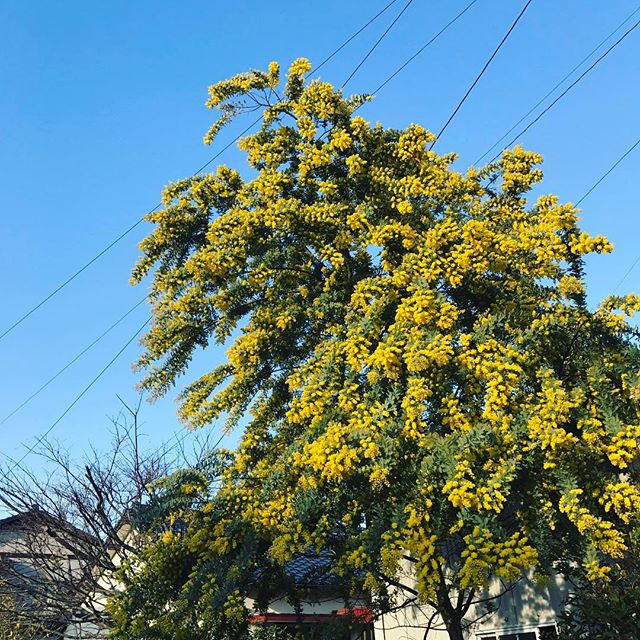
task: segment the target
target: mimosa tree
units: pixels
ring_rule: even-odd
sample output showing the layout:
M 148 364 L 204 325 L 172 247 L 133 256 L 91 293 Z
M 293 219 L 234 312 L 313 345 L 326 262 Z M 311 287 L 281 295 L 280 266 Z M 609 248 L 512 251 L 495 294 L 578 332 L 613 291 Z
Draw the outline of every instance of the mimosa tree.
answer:
M 252 573 L 241 564 L 250 556 L 279 567 L 310 546 L 322 548 L 331 542 L 337 575 L 362 577 L 363 587 L 384 610 L 404 560 L 415 565 L 415 597 L 439 609 L 452 639 L 462 639 L 464 616 L 475 596 L 494 576 L 509 582 L 534 569 L 545 573 L 557 559 L 580 562 L 592 580 L 603 580 L 623 553 L 640 505 L 637 460 L 640 455 L 640 350 L 627 318 L 640 308 L 638 296 L 609 296 L 594 310 L 585 304 L 583 256 L 612 250 L 608 240 L 581 231 L 576 208 L 552 195 L 527 196 L 542 177 L 540 156 L 516 146 L 492 164 L 461 173 L 452 167 L 455 155 L 433 152 L 434 135 L 416 123 L 401 131 L 370 124 L 357 113 L 365 97 L 346 98 L 325 81 L 306 81 L 311 65 L 303 58 L 292 63 L 282 90 L 277 63 L 212 85 L 208 105 L 223 112 L 206 137 L 208 143 L 235 114 L 257 107 L 265 111 L 261 129 L 240 141 L 252 170 L 246 177 L 229 167 L 171 184 L 164 192 L 164 208 L 147 216 L 155 228 L 143 242 L 134 282 L 150 275 L 154 321 L 144 340 L 146 351 L 138 365 L 147 371 L 142 386 L 157 396 L 166 393 L 187 369 L 193 353 L 211 343 L 229 343 L 226 361 L 181 391 L 180 415 L 187 425 L 198 428 L 226 417 L 227 428 L 245 424 L 238 449 L 221 455 L 222 480 L 214 495 L 206 485 L 188 486 L 194 501 L 178 514 L 186 523 L 184 535 L 159 540 L 154 557 L 175 557 L 189 564 L 153 607 L 124 607 L 123 620 L 149 621 L 157 612 L 178 611 L 181 597 L 197 603 L 199 619 L 245 619 L 243 581 Z M 151 561 L 137 573 L 140 582 L 153 573 Z M 227 581 L 210 568 L 228 566 Z

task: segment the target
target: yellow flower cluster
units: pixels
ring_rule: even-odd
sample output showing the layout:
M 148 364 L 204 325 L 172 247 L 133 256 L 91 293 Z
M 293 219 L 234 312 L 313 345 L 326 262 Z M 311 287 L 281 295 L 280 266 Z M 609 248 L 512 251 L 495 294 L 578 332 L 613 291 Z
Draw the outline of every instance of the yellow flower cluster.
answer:
M 392 378 L 396 378 L 400 375 L 401 369 L 401 348 L 390 341 L 379 343 L 374 351 L 367 360 L 367 365 L 374 370 L 382 371 L 386 377 Z
M 233 620 L 239 623 L 243 622 L 246 617 L 245 599 L 238 589 L 228 596 L 224 604 L 223 609 L 224 614 L 228 619 Z
M 577 254 L 582 255 L 593 252 L 602 253 L 608 253 L 612 251 L 613 247 L 609 240 L 603 236 L 600 235 L 593 237 L 584 231 L 572 240 L 571 247 L 572 251 Z
M 302 452 L 293 452 L 292 461 L 295 467 L 309 467 L 320 475 L 323 479 L 331 481 L 339 481 L 350 475 L 353 471 L 358 460 L 358 452 L 351 446 L 347 439 L 349 432 L 348 428 L 338 424 L 328 426 L 325 433 L 310 444 L 305 445 Z
M 408 372 L 418 372 L 423 371 L 434 366 L 439 367 L 443 367 L 451 361 L 454 355 L 454 350 L 448 337 L 441 334 L 436 334 L 430 342 L 420 348 L 421 345 L 417 345 L 412 350 L 406 349 L 404 357 Z
M 458 358 L 459 363 L 471 372 L 476 379 L 484 385 L 485 393 L 483 418 L 493 421 L 499 421 L 502 412 L 509 406 L 511 397 L 518 388 L 518 383 L 523 372 L 521 364 L 526 358 L 526 353 L 522 353 L 510 345 L 501 343 L 494 339 L 490 339 L 473 345 L 471 334 L 463 334 L 460 339 L 462 349 Z
M 568 432 L 563 426 L 569 423 L 570 412 L 582 402 L 579 395 L 572 398 L 563 387 L 560 381 L 550 376 L 550 371 L 541 372 L 542 382 L 542 388 L 538 395 L 538 401 L 535 414 L 530 417 L 528 424 L 529 434 L 534 441 L 538 441 L 543 450 L 549 448 L 553 451 L 560 448 L 570 448 L 576 445 L 578 440 L 576 436 Z
M 389 485 L 389 469 L 378 465 L 374 465 L 373 469 L 369 476 L 369 481 L 372 486 L 377 489 L 384 487 Z M 376 456 L 370 455 L 371 458 Z
M 620 469 L 626 469 L 629 464 L 640 457 L 640 424 L 638 425 L 628 425 L 623 429 L 616 433 L 611 439 L 611 443 L 604 448 L 607 455 L 612 464 Z
M 627 547 L 621 533 L 615 529 L 613 524 L 595 516 L 585 507 L 580 504 L 580 496 L 585 492 L 581 489 L 571 489 L 568 495 L 561 497 L 559 504 L 560 511 L 566 514 L 570 521 L 576 526 L 580 533 L 586 536 L 593 547 L 613 558 L 620 558 Z
M 415 160 L 422 161 L 427 155 L 426 149 L 427 145 L 436 139 L 435 135 L 420 126 L 416 124 L 411 124 L 402 134 L 399 139 L 397 144 L 396 153 L 399 159 L 404 161 L 411 160 Z
M 584 285 L 580 279 L 574 276 L 569 275 L 565 275 L 558 281 L 558 289 L 561 295 L 566 298 L 570 298 L 574 296 L 584 294 L 585 290 Z
M 478 479 L 474 483 L 474 474 L 469 460 L 460 460 L 456 465 L 454 478 L 445 484 L 442 490 L 454 507 L 461 509 L 502 512 L 509 492 L 509 484 L 513 477 L 513 469 L 518 460 L 518 455 L 498 462 L 493 460 L 491 466 L 492 474 L 485 480 Z
M 489 576 L 493 573 L 508 581 L 512 580 L 524 571 L 535 566 L 538 561 L 538 555 L 536 549 L 528 544 L 527 536 L 518 531 L 505 541 L 496 541 L 492 532 L 487 529 L 475 527 L 472 533 L 464 537 L 465 547 L 461 554 L 462 565 L 458 574 L 461 588 L 487 588 Z
M 612 568 L 609 566 L 603 566 L 599 564 L 597 560 L 592 560 L 585 563 L 584 567 L 587 579 L 592 582 L 606 582 L 610 581 L 610 573 Z
M 405 395 L 402 401 L 402 408 L 404 415 L 403 433 L 405 437 L 419 442 L 424 439 L 424 435 L 425 425 L 423 419 L 423 414 L 427 408 L 426 404 L 428 400 L 433 394 L 430 384 L 424 378 L 416 376 L 410 376 L 407 381 L 407 387 Z
M 351 567 L 357 569 L 361 569 L 370 562 L 370 558 L 362 546 L 357 549 L 349 553 L 346 558 L 346 563 Z
M 311 71 L 312 66 L 308 59 L 304 58 L 297 58 L 290 66 L 288 72 L 289 77 L 297 76 L 301 76 L 305 75 Z
M 350 173 L 353 174 L 357 174 L 361 172 L 365 166 L 366 162 L 361 156 L 357 154 L 353 154 L 346 158 L 346 163 Z
M 599 498 L 599 503 L 603 505 L 606 513 L 612 509 L 620 518 L 624 523 L 628 524 L 632 518 L 637 518 L 640 514 L 640 490 L 636 485 L 626 482 L 609 483 L 605 486 L 603 494 Z
M 342 99 L 336 94 L 332 85 L 326 82 L 317 81 L 313 81 L 301 95 L 299 99 L 293 106 L 292 110 L 296 117 L 305 116 L 310 116 L 319 120 L 326 121 L 337 115 L 344 109 Z
M 338 129 L 333 131 L 330 137 L 329 144 L 329 149 L 335 149 L 341 151 L 346 151 L 353 145 L 353 141 L 351 135 L 346 131 L 342 129 Z

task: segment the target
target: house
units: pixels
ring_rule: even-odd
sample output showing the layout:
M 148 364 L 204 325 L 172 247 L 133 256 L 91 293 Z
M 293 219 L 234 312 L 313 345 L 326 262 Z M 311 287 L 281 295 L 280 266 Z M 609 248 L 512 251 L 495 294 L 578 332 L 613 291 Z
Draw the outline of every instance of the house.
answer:
M 397 593 L 399 603 L 406 600 L 411 603 L 375 619 L 364 597 L 348 603 L 341 599 L 342 590 L 336 588 L 335 579 L 331 573 L 331 559 L 328 553 L 309 552 L 298 556 L 286 566 L 287 573 L 294 579 L 301 607 L 298 615 L 285 598 L 272 600 L 266 613 L 251 616 L 255 624 L 268 624 L 294 631 L 301 625 L 310 638 L 314 638 L 314 632 L 339 622 L 342 616 L 350 616 L 350 623 L 343 625 L 343 635 L 336 635 L 335 640 L 447 640 L 449 636 L 440 617 L 427 606 L 411 602 L 411 594 Z M 558 637 L 556 623 L 569 591 L 567 584 L 560 574 L 555 574 L 544 582 L 534 580 L 533 575 L 528 575 L 508 586 L 495 580 L 487 591 L 478 595 L 476 604 L 472 605 L 465 617 L 465 637 L 469 640 L 554 640 Z M 410 585 L 413 580 L 411 570 L 408 566 L 401 582 Z
M 310 638 L 320 637 L 323 631 L 332 631 L 332 640 L 373 640 L 373 618 L 371 610 L 366 606 L 365 596 L 348 600 L 344 598 L 345 590 L 340 578 L 331 572 L 333 561 L 332 555 L 329 550 L 319 551 L 308 550 L 304 553 L 298 554 L 284 566 L 284 572 L 299 601 L 300 609 L 296 610 L 283 594 L 271 600 L 266 611 L 251 615 L 250 622 L 254 625 L 266 624 L 284 630 L 290 631 L 292 635 L 301 628 L 306 637 Z M 249 610 L 256 609 L 255 599 L 249 598 L 244 602 Z
M 109 594 L 121 589 L 121 583 L 115 578 L 115 571 L 125 561 L 130 548 L 138 544 L 139 540 L 128 521 L 124 518 L 118 527 L 111 543 L 107 546 L 106 553 L 108 559 L 101 568 L 95 568 L 92 581 L 92 587 L 79 607 L 75 619 L 69 622 L 62 636 L 62 640 L 103 640 L 108 637 L 108 624 L 104 618 L 106 603 Z
M 293 634 L 302 628 L 306 637 L 312 640 L 331 630 L 331 640 L 435 640 L 449 640 L 440 617 L 426 606 L 413 602 L 375 619 L 367 604 L 367 596 L 346 600 L 344 595 L 347 591 L 336 575 L 332 573 L 333 557 L 329 549 L 318 552 L 310 550 L 295 556 L 284 568 L 286 587 L 279 591 L 277 586 L 270 594 L 267 606 L 258 607 L 258 593 L 250 594 L 245 603 L 251 613 L 249 621 L 253 626 L 266 625 Z M 471 607 L 465 618 L 466 625 L 465 636 L 466 640 L 552 640 L 557 638 L 556 621 L 568 593 L 567 585 L 559 574 L 544 583 L 538 583 L 530 575 L 508 586 L 495 581 L 486 592 L 478 597 L 479 602 Z M 92 611 L 103 607 L 106 594 L 120 588 L 106 572 L 98 582 L 100 589 L 91 595 L 77 614 L 74 622 L 69 624 L 63 637 L 69 640 L 90 640 L 107 637 L 106 628 L 97 624 L 89 615 L 83 621 L 82 610 Z M 402 582 L 410 586 L 413 579 L 409 565 L 402 576 Z M 121 528 L 121 535 L 126 539 L 134 533 L 128 526 Z M 296 592 L 297 608 L 284 595 Z M 409 594 L 398 593 L 397 602 L 410 601 Z M 113 562 L 118 565 L 123 558 L 114 553 Z M 271 580 L 270 575 L 259 575 L 259 579 Z
M 66 523 L 36 508 L 0 519 L 0 589 L 9 602 L 22 608 L 19 616 L 26 622 L 36 626 L 40 633 L 39 638 L 59 637 L 60 632 L 74 616 L 74 610 L 79 600 L 87 564 L 77 554 L 78 545 L 70 544 L 71 539 L 79 540 L 81 545 L 90 544 L 90 536 Z

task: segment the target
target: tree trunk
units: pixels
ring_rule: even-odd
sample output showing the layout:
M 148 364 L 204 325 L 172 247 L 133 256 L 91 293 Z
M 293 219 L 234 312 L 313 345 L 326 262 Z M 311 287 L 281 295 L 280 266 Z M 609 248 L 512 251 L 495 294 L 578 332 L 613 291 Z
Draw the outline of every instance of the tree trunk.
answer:
M 450 640 L 464 640 L 463 632 L 462 628 L 461 619 L 457 617 L 450 619 L 444 619 L 445 624 Z
M 462 591 L 458 592 L 455 606 L 451 600 L 451 595 L 442 574 L 442 581 L 437 591 L 437 601 L 438 609 L 447 630 L 450 640 L 464 640 L 462 621 L 469 607 L 472 592 L 466 594 Z

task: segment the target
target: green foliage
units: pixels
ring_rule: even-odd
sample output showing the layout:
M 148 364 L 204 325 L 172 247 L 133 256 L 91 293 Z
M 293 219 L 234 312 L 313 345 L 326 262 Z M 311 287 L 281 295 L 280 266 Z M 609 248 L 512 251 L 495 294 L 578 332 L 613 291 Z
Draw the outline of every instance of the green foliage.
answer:
M 0 637 L 4 640 L 35 640 L 38 636 L 38 627 L 35 623 L 31 614 L 24 606 L 16 596 L 11 593 L 11 587 L 6 585 L 0 581 Z
M 637 531 L 630 549 L 621 562 L 615 566 L 608 580 L 595 583 L 588 580 L 583 573 L 576 577 L 575 589 L 570 595 L 560 621 L 560 640 L 617 640 L 623 638 L 631 640 L 640 640 L 640 546 Z

